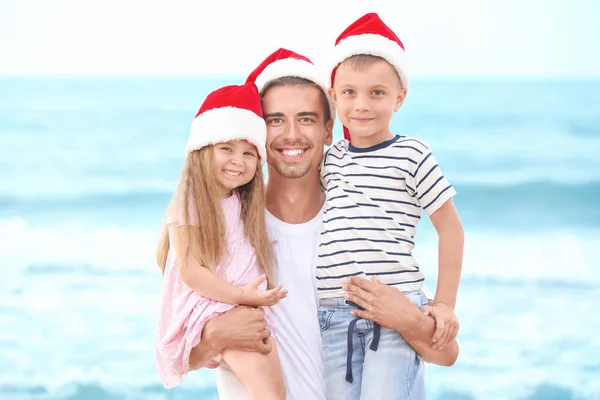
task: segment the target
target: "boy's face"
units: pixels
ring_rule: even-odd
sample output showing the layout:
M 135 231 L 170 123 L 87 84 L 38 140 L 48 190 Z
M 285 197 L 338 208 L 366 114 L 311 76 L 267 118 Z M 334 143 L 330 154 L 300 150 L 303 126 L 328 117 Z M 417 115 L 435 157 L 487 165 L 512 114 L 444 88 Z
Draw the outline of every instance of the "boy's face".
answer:
M 403 102 L 406 95 L 406 89 L 402 89 L 400 81 L 397 74 L 392 66 L 384 60 L 379 60 L 359 70 L 353 68 L 351 64 L 343 63 L 337 68 L 333 87 L 330 91 L 330 95 L 335 103 L 339 119 L 350 130 L 352 145 L 363 148 L 373 146 L 393 137 L 389 129 L 390 123 L 393 113 L 399 109 Z

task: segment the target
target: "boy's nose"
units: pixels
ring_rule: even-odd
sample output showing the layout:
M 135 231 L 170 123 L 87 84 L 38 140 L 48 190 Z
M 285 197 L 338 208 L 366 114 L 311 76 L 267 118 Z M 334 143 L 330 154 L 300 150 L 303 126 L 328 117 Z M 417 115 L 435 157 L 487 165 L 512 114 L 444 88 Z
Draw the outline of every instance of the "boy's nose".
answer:
M 367 99 L 363 96 L 357 96 L 354 103 L 354 107 L 355 111 L 365 111 L 369 109 L 369 104 Z

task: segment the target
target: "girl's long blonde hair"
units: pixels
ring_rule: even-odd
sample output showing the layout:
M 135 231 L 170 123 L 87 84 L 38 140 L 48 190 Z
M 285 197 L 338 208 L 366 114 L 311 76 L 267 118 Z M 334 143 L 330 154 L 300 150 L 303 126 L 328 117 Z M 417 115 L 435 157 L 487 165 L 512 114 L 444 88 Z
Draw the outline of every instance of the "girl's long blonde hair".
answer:
M 195 244 L 192 256 L 204 267 L 212 269 L 219 264 L 227 252 L 227 246 L 225 222 L 221 205 L 221 193 L 217 179 L 213 174 L 212 146 L 206 146 L 201 149 L 190 153 L 186 158 L 175 195 L 168 208 L 162 226 L 162 230 L 157 252 L 157 261 L 163 275 L 170 246 L 168 229 L 166 221 L 168 217 L 178 218 L 183 217 L 182 231 L 184 243 L 189 243 L 181 264 L 185 266 L 185 261 L 190 252 L 189 242 Z M 263 173 L 259 162 L 254 178 L 249 183 L 233 190 L 241 197 L 241 213 L 246 237 L 254 248 L 257 260 L 263 269 L 270 288 L 274 283 L 274 258 L 265 223 L 265 186 Z M 190 206 L 192 213 L 198 216 L 199 226 L 189 225 Z

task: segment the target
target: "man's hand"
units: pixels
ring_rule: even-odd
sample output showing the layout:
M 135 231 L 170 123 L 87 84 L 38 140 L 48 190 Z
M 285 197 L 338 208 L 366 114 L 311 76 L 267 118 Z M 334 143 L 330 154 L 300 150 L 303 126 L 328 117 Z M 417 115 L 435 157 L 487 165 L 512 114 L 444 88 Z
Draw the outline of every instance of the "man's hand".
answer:
M 269 340 L 270 332 L 266 327 L 263 309 L 243 306 L 239 306 L 207 322 L 203 328 L 200 344 L 192 349 L 190 356 L 190 369 L 202 368 L 214 357 L 221 353 L 226 347 L 246 351 L 258 352 L 264 354 L 270 353 L 272 347 Z
M 442 350 L 445 345 L 456 338 L 459 328 L 459 323 L 451 307 L 443 303 L 438 303 L 434 302 L 432 306 L 426 306 L 421 309 L 426 315 L 430 315 L 436 320 L 436 330 L 432 339 L 433 343 L 433 348 Z
M 352 313 L 356 316 L 373 321 L 382 326 L 402 333 L 403 328 L 409 324 L 419 320 L 424 315 L 419 310 L 403 293 L 396 289 L 381 283 L 379 279 L 375 277 L 370 281 L 366 279 L 358 277 L 350 277 L 348 282 L 343 285 L 343 289 L 347 292 L 346 299 L 355 303 L 365 310 L 353 310 Z

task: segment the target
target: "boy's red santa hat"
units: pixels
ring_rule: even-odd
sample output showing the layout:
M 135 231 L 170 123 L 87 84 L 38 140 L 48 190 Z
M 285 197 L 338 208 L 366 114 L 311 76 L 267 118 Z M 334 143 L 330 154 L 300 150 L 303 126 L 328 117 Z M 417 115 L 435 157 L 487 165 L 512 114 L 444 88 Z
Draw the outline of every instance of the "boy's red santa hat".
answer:
M 231 85 L 220 88 L 210 93 L 201 106 L 191 126 L 191 132 L 186 147 L 186 155 L 193 151 L 198 150 L 206 146 L 234 140 L 245 140 L 252 144 L 256 147 L 262 163 L 266 161 L 266 126 L 263 116 L 260 97 L 256 86 L 252 82 L 242 85 Z
M 260 93 L 271 81 L 285 77 L 294 77 L 306 79 L 318 85 L 323 91 L 328 99 L 331 115 L 335 119 L 335 107 L 328 95 L 328 89 L 327 80 L 319 69 L 315 66 L 311 60 L 307 57 L 286 49 L 280 48 L 267 57 L 255 70 L 251 72 L 246 81 L 247 83 L 254 82 Z
M 333 52 L 333 61 L 331 67 L 331 87 L 333 85 L 336 69 L 343 61 L 352 56 L 362 54 L 377 56 L 382 57 L 395 68 L 400 78 L 403 89 L 409 89 L 408 59 L 405 53 L 404 45 L 396 35 L 380 18 L 377 13 L 368 13 L 360 18 L 343 31 L 336 40 Z

